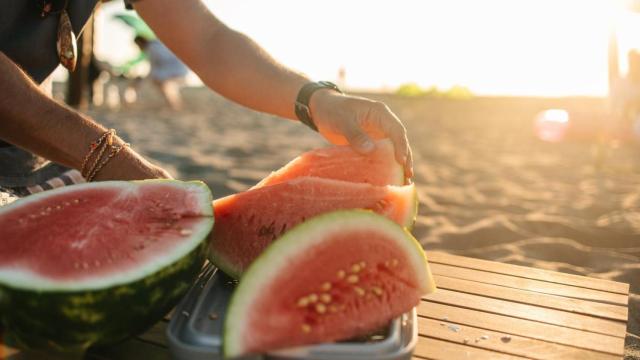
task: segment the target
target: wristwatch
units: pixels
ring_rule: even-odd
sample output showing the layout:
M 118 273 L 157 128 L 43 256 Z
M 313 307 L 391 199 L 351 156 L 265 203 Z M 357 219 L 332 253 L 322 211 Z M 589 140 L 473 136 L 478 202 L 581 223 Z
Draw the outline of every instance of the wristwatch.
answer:
M 306 84 L 300 89 L 295 102 L 295 113 L 298 119 L 314 131 L 319 131 L 311 116 L 309 106 L 309 102 L 313 93 L 318 90 L 323 89 L 329 89 L 334 90 L 342 94 L 343 93 L 336 84 L 328 81 L 320 81 L 316 82 L 311 82 Z

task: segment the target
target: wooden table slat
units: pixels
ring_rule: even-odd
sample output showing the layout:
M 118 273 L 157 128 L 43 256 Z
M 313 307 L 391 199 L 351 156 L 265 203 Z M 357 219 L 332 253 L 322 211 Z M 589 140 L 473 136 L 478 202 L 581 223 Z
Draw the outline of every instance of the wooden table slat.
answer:
M 620 321 L 626 321 L 628 318 L 628 308 L 625 306 L 608 304 L 547 294 L 512 288 L 491 284 L 482 283 L 470 280 L 461 279 L 440 275 L 434 275 L 434 279 L 439 289 L 445 289 L 453 291 L 462 292 L 483 296 L 550 308 Z
M 544 323 L 559 325 L 576 329 L 620 337 L 624 337 L 626 333 L 626 323 L 611 320 L 585 316 L 568 312 L 512 302 L 480 296 L 463 293 L 455 292 L 443 289 L 439 289 L 433 293 L 428 295 L 424 299 L 429 301 L 459 306 L 519 318 L 537 321 Z
M 530 338 L 477 328 L 465 325 L 425 318 L 419 318 L 418 325 L 420 335 L 431 337 L 464 345 L 469 344 L 476 347 L 508 354 L 539 359 L 600 359 L 604 360 L 611 359 L 619 359 L 619 356 L 550 342 L 546 342 Z
M 138 339 L 160 347 L 168 348 L 168 344 L 167 339 L 165 333 L 168 323 L 163 321 L 159 321 L 153 326 L 144 333 L 136 337 Z
M 503 274 L 556 283 L 569 285 L 621 294 L 625 295 L 629 293 L 629 284 L 614 281 L 552 271 L 511 264 L 507 264 L 498 262 L 459 256 L 437 251 L 428 251 L 427 256 L 430 263 L 439 263 L 461 267 L 474 269 Z
M 441 264 L 431 264 L 430 267 L 434 275 L 440 275 L 479 282 L 532 291 L 548 294 L 601 302 L 626 306 L 628 301 L 628 295 L 614 293 L 598 290 L 589 289 L 567 285 L 501 274 Z
M 419 317 L 425 317 L 444 322 L 450 321 L 456 323 L 513 335 L 532 338 L 547 342 L 553 342 L 585 349 L 609 353 L 620 356 L 623 354 L 624 338 L 573 329 L 561 326 L 541 323 L 534 321 L 510 317 L 505 315 L 495 314 L 453 306 L 423 301 L 418 308 Z
M 520 359 L 526 358 L 501 353 L 470 346 L 466 346 L 446 341 L 421 336 L 414 351 L 414 357 L 425 359 L 432 359 L 437 360 L 441 359 L 446 360 L 457 359 L 455 360 L 470 359 L 474 360 L 481 359 L 503 360 Z

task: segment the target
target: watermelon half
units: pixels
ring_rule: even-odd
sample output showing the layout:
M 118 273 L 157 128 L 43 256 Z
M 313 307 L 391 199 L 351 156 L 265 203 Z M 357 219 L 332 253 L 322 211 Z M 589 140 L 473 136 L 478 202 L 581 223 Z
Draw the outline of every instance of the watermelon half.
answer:
M 33 195 L 0 208 L 0 319 L 7 335 L 15 345 L 24 348 L 62 352 L 82 352 L 92 345 L 116 342 L 146 329 L 168 312 L 186 292 L 202 265 L 206 255 L 206 239 L 213 225 L 211 194 L 205 183 L 164 180 L 148 180 L 137 182 L 111 181 L 69 186 Z
M 360 183 L 365 183 L 382 186 L 387 185 L 405 185 L 404 168 L 396 161 L 392 142 L 387 139 L 377 141 L 375 149 L 372 153 L 365 155 L 360 154 L 354 151 L 351 146 L 333 146 L 309 151 L 296 158 L 280 169 L 272 173 L 252 188 L 256 188 L 280 183 L 300 177 L 309 176 Z
M 436 290 L 423 249 L 409 232 L 387 219 L 370 211 L 350 210 L 334 212 L 318 216 L 292 229 L 268 248 L 246 271 L 231 299 L 224 327 L 224 354 L 230 357 L 251 353 L 260 353 L 295 346 L 343 340 L 366 334 L 386 325 L 389 321 L 419 304 L 421 296 Z
M 398 186 L 375 186 L 363 183 L 356 183 L 313 177 L 301 177 L 278 184 L 257 188 L 216 200 L 214 204 L 216 222 L 210 246 L 210 260 L 228 275 L 238 278 L 254 259 L 259 256 L 266 247 L 292 227 L 314 216 L 335 210 L 360 208 L 372 210 L 389 218 L 402 226 L 409 227 L 413 224 L 417 210 L 416 191 L 414 185 Z

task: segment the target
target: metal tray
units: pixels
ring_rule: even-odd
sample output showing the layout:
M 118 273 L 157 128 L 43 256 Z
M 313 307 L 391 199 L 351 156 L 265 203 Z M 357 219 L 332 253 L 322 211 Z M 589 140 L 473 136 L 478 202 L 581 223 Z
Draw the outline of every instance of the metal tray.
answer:
M 182 360 L 212 360 L 223 359 L 222 350 L 222 334 L 224 319 L 229 299 L 236 285 L 235 281 L 209 264 L 186 296 L 177 307 L 166 331 L 172 358 Z M 388 327 L 365 338 L 349 341 L 294 348 L 260 355 L 255 355 L 239 358 L 243 360 L 265 360 L 269 359 L 292 360 L 383 360 L 409 359 L 417 342 L 417 317 L 415 309 L 391 321 Z

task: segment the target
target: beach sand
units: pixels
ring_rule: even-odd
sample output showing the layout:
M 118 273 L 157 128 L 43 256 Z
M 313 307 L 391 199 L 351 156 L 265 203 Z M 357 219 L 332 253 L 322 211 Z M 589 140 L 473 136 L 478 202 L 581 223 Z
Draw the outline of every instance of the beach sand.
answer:
M 554 144 L 540 141 L 532 133 L 533 116 L 544 108 L 563 107 L 592 120 L 604 113 L 604 101 L 599 99 L 479 98 L 468 100 L 428 99 L 373 95 L 385 101 L 406 124 L 415 157 L 415 182 L 419 191 L 420 207 L 414 234 L 427 250 L 442 250 L 461 255 L 630 283 L 633 294 L 640 294 L 640 146 L 624 142 L 598 147 L 593 139 L 572 140 Z M 181 180 L 199 179 L 205 181 L 218 197 L 244 190 L 304 151 L 327 144 L 321 137 L 297 123 L 254 112 L 231 103 L 205 89 L 189 88 L 183 90 L 187 110 L 180 112 L 164 111 L 164 105 L 153 89 L 143 87 L 146 91 L 140 102 L 119 110 L 96 108 L 89 111 L 100 123 L 113 128 L 137 150 L 163 166 Z M 632 295 L 626 354 L 639 356 L 640 295 Z

